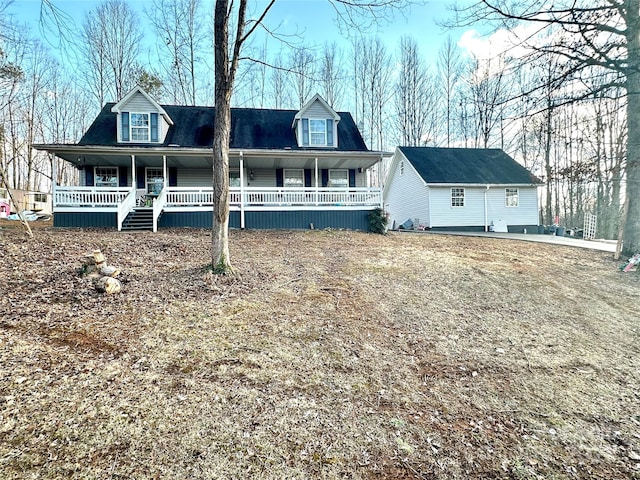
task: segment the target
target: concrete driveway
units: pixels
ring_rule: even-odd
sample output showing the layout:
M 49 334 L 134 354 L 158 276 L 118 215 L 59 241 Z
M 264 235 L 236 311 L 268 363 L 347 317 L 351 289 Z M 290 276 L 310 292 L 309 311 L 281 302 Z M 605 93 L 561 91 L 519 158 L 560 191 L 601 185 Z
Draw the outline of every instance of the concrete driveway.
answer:
M 496 238 L 500 238 L 533 242 L 555 244 L 597 250 L 615 253 L 616 247 L 616 242 L 608 240 L 586 240 L 577 238 L 538 234 L 503 233 L 489 232 L 466 232 L 444 231 L 408 231 L 400 230 L 404 234 L 425 234 L 448 235 L 466 236 Z

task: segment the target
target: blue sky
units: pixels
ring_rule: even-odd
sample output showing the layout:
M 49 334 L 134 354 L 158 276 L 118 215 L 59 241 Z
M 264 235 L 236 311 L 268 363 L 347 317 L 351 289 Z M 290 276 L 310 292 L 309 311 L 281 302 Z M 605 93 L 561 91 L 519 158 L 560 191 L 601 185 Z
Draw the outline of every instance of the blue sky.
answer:
M 434 65 L 439 48 L 449 34 L 456 43 L 462 38 L 465 31 L 461 29 L 448 31 L 437 25 L 437 21 L 445 19 L 451 15 L 448 7 L 452 0 L 432 0 L 421 6 L 414 5 L 405 15 L 398 14 L 390 21 L 380 26 L 378 30 L 370 32 L 386 40 L 389 49 L 394 52 L 402 35 L 412 36 L 418 42 L 422 54 Z M 335 12 L 327 0 L 278 0 L 266 19 L 271 26 L 281 24 L 284 32 L 302 31 L 306 42 L 322 45 L 325 41 L 343 43 L 348 43 L 335 23 Z M 41 0 L 15 0 L 10 10 L 19 20 L 30 25 L 33 35 L 38 35 Z M 79 28 L 85 14 L 99 3 L 99 0 L 52 0 L 56 6 L 71 17 Z M 152 0 L 129 0 L 130 5 L 139 12 L 144 25 L 146 20 L 143 11 L 152 5 Z M 203 4 L 212 12 L 213 0 L 203 0 Z

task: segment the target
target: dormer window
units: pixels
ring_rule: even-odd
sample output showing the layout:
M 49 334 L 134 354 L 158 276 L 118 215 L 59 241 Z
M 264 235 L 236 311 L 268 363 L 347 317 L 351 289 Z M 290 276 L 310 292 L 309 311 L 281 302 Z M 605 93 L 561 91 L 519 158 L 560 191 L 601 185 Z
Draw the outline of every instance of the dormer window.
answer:
M 326 136 L 327 128 L 327 124 L 324 120 L 310 119 L 310 145 L 327 145 L 327 134 Z
M 140 143 L 151 142 L 157 142 L 159 137 L 158 130 L 158 113 L 136 113 L 122 112 L 121 115 L 122 136 L 121 134 L 122 141 L 128 141 Z
M 173 122 L 163 107 L 154 100 L 140 87 L 136 86 L 111 108 L 112 112 L 117 114 L 117 142 L 154 143 L 164 142 L 169 129 L 173 124 Z
M 295 131 L 299 147 L 338 147 L 338 126 L 341 116 L 325 101 L 317 93 L 313 98 L 302 107 L 296 114 L 292 126 Z
M 149 142 L 149 114 L 143 113 L 131 113 L 131 141 L 136 142 Z
M 334 123 L 333 119 L 312 119 L 302 118 L 303 138 L 303 145 L 315 147 L 333 146 L 333 129 Z

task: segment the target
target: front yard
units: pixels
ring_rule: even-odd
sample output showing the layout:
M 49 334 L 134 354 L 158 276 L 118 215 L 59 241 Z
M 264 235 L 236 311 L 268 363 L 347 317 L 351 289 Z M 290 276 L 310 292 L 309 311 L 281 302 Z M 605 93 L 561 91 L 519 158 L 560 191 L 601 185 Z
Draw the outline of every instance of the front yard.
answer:
M 99 231 L 37 229 L 29 241 L 20 228 L 0 228 L 0 479 L 64 479 L 427 478 L 431 479 L 640 478 L 639 274 L 619 272 L 611 254 L 567 247 L 483 238 L 391 234 L 387 236 L 341 231 L 232 231 L 232 258 L 243 279 L 213 278 L 202 269 L 209 260 L 210 235 L 204 230 L 181 230 L 136 234 Z M 100 247 L 109 263 L 122 268 L 123 293 L 111 296 L 100 295 L 77 272 L 83 255 Z

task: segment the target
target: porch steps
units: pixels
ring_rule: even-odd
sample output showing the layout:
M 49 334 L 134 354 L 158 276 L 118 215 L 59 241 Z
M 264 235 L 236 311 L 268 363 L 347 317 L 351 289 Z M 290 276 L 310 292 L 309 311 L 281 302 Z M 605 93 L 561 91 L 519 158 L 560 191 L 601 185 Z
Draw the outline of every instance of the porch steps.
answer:
M 136 208 L 131 211 L 125 219 L 122 226 L 122 231 L 153 231 L 153 208 Z

